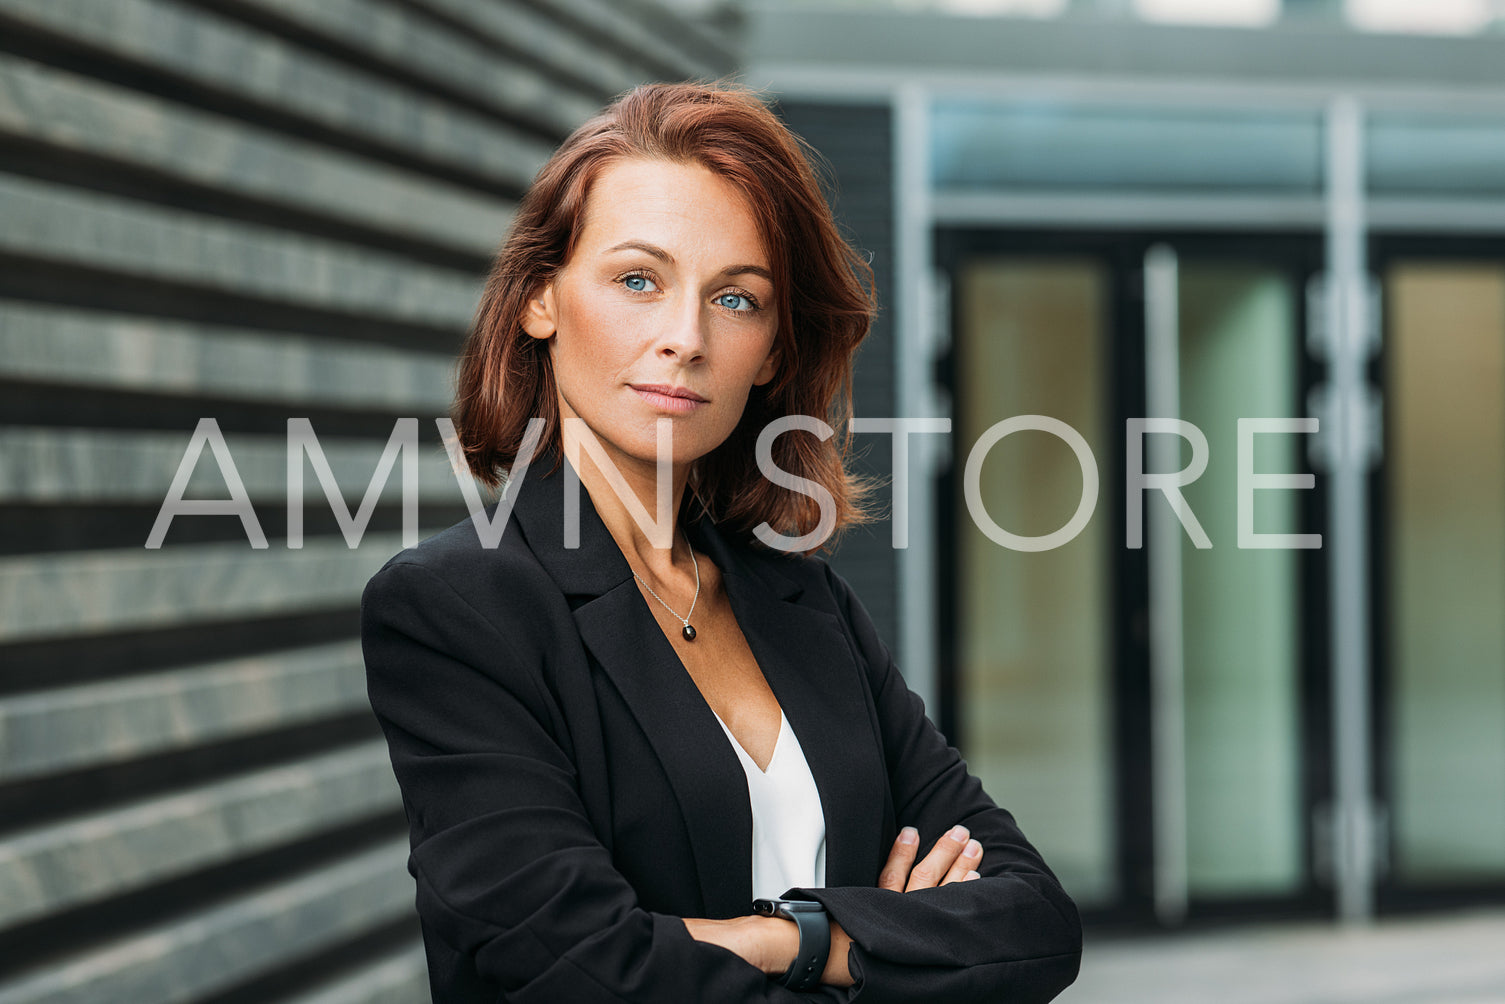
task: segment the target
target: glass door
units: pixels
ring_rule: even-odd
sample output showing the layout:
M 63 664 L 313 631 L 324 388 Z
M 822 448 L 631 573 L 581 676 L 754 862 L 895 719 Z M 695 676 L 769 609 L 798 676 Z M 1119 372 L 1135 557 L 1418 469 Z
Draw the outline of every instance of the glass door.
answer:
M 1302 415 L 1298 326 L 1299 277 L 1281 264 L 1237 257 L 1212 257 L 1162 242 L 1146 254 L 1146 415 L 1181 419 L 1181 431 L 1152 433 L 1145 445 L 1146 473 L 1183 474 L 1186 511 L 1179 517 L 1166 497 L 1153 492 L 1144 499 L 1149 570 L 1149 650 L 1155 814 L 1157 916 L 1169 924 L 1181 920 L 1195 903 L 1294 897 L 1306 884 L 1302 763 L 1302 557 L 1297 549 L 1246 546 L 1240 535 L 1240 510 L 1247 510 L 1257 534 L 1299 534 L 1304 524 L 1302 499 L 1296 491 L 1239 492 L 1248 474 L 1305 471 L 1305 441 L 1299 434 L 1240 436 L 1241 420 L 1288 419 Z
M 1386 426 L 1382 498 L 1381 588 L 1377 660 L 1380 672 L 1381 782 L 1390 822 L 1389 872 L 1382 887 L 1382 905 L 1442 896 L 1464 898 L 1505 889 L 1505 261 L 1497 245 L 1432 250 L 1399 241 L 1378 256 L 1387 317 L 1382 363 Z
M 961 500 L 954 518 L 956 692 L 952 719 L 972 768 L 999 802 L 1014 811 L 1081 906 L 1109 906 L 1117 901 L 1112 686 L 1111 522 L 1099 512 L 1075 539 L 1060 548 L 1033 553 L 1000 549 Z M 1060 420 L 1079 432 L 1102 457 L 1112 443 L 1107 318 L 1112 292 L 1108 270 L 1091 256 L 1013 255 L 973 258 L 952 280 L 960 342 L 955 344 L 953 436 L 959 463 L 990 427 L 1015 415 L 1040 414 Z M 982 459 L 977 479 L 987 518 L 1017 535 L 1038 536 L 1056 531 L 1075 511 L 1084 486 L 1080 464 L 1068 445 L 1049 435 L 1032 432 L 1003 437 Z
M 954 459 L 950 476 L 954 658 L 942 696 L 965 756 L 998 801 L 1013 810 L 1086 912 L 1167 923 L 1235 909 L 1306 910 L 1317 898 L 1308 821 L 1322 790 L 1312 734 L 1326 662 L 1316 662 L 1308 611 L 1325 607 L 1325 595 L 1310 580 L 1310 551 L 1240 546 L 1240 455 L 1248 457 L 1244 476 L 1308 471 L 1304 435 L 1256 434 L 1241 452 L 1239 419 L 1302 417 L 1310 368 L 1304 350 L 1303 290 L 1321 249 L 1315 242 L 1158 237 L 989 236 L 961 233 L 940 242 L 953 289 L 950 383 L 954 401 Z M 984 532 L 965 500 L 968 457 L 994 424 L 1019 415 L 1044 415 L 1072 427 L 1091 448 L 1099 476 L 1095 512 L 1080 533 L 1061 546 L 1035 552 L 1002 547 Z M 1079 457 L 1058 434 L 1026 429 L 996 440 L 971 472 L 988 518 L 1014 534 L 1040 537 L 1069 521 L 1085 487 Z M 1252 491 L 1252 529 L 1261 535 L 1317 532 L 1320 508 L 1310 491 Z M 1129 528 L 1128 469 L 1174 474 L 1197 460 L 1196 436 L 1205 437 L 1204 470 L 1181 489 L 1190 513 L 1179 518 L 1159 491 L 1144 493 L 1140 538 Z M 1190 437 L 1147 431 L 1136 459 L 1131 418 L 1177 418 L 1196 430 Z

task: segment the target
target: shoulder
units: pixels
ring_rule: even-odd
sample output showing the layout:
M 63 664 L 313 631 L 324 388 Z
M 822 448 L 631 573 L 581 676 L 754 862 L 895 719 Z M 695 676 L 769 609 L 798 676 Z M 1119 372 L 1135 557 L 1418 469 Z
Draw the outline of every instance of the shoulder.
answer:
M 818 554 L 782 551 L 765 545 L 750 533 L 742 534 L 720 527 L 719 531 L 722 537 L 748 567 L 754 570 L 760 578 L 772 587 L 787 588 L 790 583 L 799 586 L 802 592 L 813 591 L 818 595 L 829 589 L 830 566 L 826 559 Z
M 469 517 L 391 556 L 366 582 L 360 604 L 361 639 L 370 695 L 390 714 L 394 701 L 424 704 L 446 689 L 482 702 L 497 684 L 541 720 L 550 716 L 544 673 L 559 639 L 572 627 L 567 601 L 527 545 L 518 526 L 508 524 L 496 548 L 484 547 Z
M 395 602 L 419 602 L 431 607 L 464 606 L 496 626 L 535 623 L 545 597 L 559 592 L 516 526 L 510 519 L 496 547 L 484 547 L 473 520 L 468 517 L 390 556 L 368 581 L 362 593 L 362 609 Z M 490 520 L 496 503 L 485 510 L 485 517 Z
M 835 569 L 827 558 L 821 555 L 781 552 L 756 543 L 746 542 L 739 545 L 748 562 L 763 572 L 765 581 L 782 585 L 787 581 L 799 588 L 798 602 L 836 616 L 850 634 L 861 622 L 865 622 L 868 616 L 850 582 Z
M 808 554 L 783 552 L 768 548 L 760 544 L 746 544 L 746 549 L 757 560 L 800 585 L 804 589 L 831 596 L 842 603 L 854 598 L 852 587 L 824 555 L 817 553 Z

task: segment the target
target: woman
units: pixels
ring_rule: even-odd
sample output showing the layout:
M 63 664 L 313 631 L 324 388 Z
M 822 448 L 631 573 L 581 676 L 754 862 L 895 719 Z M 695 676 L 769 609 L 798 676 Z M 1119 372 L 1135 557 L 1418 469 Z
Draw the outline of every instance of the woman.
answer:
M 461 362 L 454 424 L 471 472 L 507 493 L 484 514 L 502 529 L 499 542 L 468 520 L 395 555 L 368 583 L 361 608 L 369 697 L 386 736 L 412 833 L 410 859 L 435 1002 L 1050 1000 L 1075 977 L 1081 948 L 1077 911 L 1043 861 L 924 715 L 851 588 L 813 550 L 862 517 L 863 485 L 844 470 L 846 441 L 798 430 L 774 438 L 759 467 L 759 432 L 783 416 L 846 417 L 853 359 L 874 311 L 865 263 L 840 237 L 799 143 L 748 89 L 730 84 L 648 84 L 626 94 L 566 140 L 534 182 L 500 251 Z

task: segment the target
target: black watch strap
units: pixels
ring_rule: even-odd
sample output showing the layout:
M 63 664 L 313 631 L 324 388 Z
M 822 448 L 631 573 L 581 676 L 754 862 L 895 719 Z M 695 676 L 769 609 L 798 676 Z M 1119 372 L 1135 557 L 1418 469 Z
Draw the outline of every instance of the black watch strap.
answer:
M 754 901 L 754 911 L 764 915 L 785 917 L 796 922 L 799 934 L 798 954 L 787 971 L 779 978 L 782 985 L 797 991 L 813 990 L 818 987 L 828 959 L 830 948 L 830 925 L 823 905 L 818 902 L 776 899 L 758 899 Z

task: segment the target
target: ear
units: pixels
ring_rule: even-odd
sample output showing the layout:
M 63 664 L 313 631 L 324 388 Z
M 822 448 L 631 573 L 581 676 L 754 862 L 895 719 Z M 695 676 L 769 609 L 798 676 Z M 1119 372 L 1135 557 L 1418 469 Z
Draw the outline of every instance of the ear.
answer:
M 557 315 L 553 287 L 550 282 L 528 298 L 524 308 L 520 324 L 528 335 L 541 339 L 548 339 L 557 332 Z
M 753 385 L 763 385 L 768 383 L 776 373 L 781 357 L 780 346 L 775 342 L 754 378 Z

